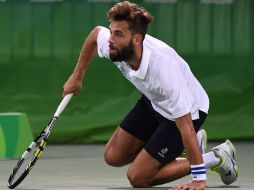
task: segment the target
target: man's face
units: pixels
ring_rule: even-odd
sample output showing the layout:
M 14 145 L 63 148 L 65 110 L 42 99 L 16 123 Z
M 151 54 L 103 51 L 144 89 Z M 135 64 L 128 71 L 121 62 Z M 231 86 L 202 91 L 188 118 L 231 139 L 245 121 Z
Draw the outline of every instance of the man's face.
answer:
M 109 48 L 109 54 L 110 58 L 113 62 L 118 61 L 127 61 L 133 56 L 134 52 L 133 41 L 133 36 L 130 30 L 129 29 L 128 23 L 125 21 L 112 21 L 109 27 L 110 31 Z

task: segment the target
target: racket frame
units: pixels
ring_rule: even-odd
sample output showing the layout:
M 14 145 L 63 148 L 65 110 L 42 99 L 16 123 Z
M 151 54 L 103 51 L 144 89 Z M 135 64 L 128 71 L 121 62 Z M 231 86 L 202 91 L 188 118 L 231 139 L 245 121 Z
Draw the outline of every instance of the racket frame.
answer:
M 63 99 L 57 109 L 54 115 L 43 130 L 41 132 L 29 146 L 26 150 L 22 155 L 18 161 L 9 178 L 7 186 L 11 189 L 15 188 L 16 186 L 20 184 L 29 173 L 41 155 L 41 154 L 45 147 L 50 134 L 56 121 L 59 117 L 71 99 L 73 95 L 72 92 L 71 94 L 67 94 Z M 21 166 L 25 159 L 28 154 L 31 153 L 32 148 L 37 145 L 39 143 L 39 147 L 37 148 L 33 158 L 27 167 L 21 175 L 14 183 L 10 184 L 10 183 L 13 179 L 14 178 L 16 173 Z M 40 141 L 38 140 L 43 139 Z
M 57 119 L 54 115 L 46 127 L 44 129 L 35 139 L 29 146 L 20 158 L 17 163 L 17 164 L 13 170 L 8 180 L 8 182 L 7 186 L 11 189 L 15 188 L 16 186 L 20 184 L 29 173 L 41 155 L 45 147 L 51 131 Z M 25 159 L 31 151 L 33 148 L 33 146 L 37 146 L 35 145 L 39 144 L 39 147 L 37 148 L 33 158 L 27 167 L 21 175 L 14 183 L 10 184 L 10 183 L 13 179 L 14 178 L 17 171 L 18 171 Z M 38 140 L 43 139 L 40 141 Z

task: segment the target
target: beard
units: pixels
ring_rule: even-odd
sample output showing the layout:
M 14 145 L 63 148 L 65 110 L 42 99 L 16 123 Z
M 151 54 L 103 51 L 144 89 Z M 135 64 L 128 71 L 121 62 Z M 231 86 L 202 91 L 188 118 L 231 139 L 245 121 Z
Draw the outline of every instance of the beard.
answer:
M 133 56 L 134 52 L 134 48 L 132 43 L 130 40 L 130 44 L 129 42 L 128 46 L 121 48 L 123 49 L 118 49 L 111 46 L 110 45 L 110 49 L 114 50 L 117 53 L 110 53 L 110 58 L 113 62 L 122 61 L 126 61 L 128 60 Z

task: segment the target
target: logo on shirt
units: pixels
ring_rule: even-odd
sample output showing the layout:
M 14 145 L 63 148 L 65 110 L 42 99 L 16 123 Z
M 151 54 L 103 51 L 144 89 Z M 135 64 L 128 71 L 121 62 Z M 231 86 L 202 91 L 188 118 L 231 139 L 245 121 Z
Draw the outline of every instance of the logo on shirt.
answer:
M 163 150 L 162 148 L 160 152 L 156 152 L 163 158 L 164 158 L 166 153 L 168 152 L 168 148 L 163 148 Z

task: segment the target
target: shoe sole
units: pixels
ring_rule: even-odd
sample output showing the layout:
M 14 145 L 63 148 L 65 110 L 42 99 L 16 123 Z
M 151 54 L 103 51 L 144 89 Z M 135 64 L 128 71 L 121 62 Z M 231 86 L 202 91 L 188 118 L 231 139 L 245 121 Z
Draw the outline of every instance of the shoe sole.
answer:
M 234 182 L 238 177 L 238 166 L 234 160 L 235 156 L 235 153 L 236 151 L 234 146 L 230 140 L 227 140 L 224 142 L 228 143 L 228 144 L 232 150 L 233 152 L 233 158 L 230 157 L 231 156 L 227 154 L 229 157 L 231 161 L 233 164 L 235 176 L 236 176 L 234 181 L 227 183 L 222 180 L 225 185 L 228 185 Z M 208 170 L 212 173 L 217 173 L 221 176 L 222 175 L 217 169 L 218 165 L 217 167 L 211 168 Z M 215 155 L 217 155 L 218 156 L 216 152 L 214 151 L 213 151 Z M 222 163 L 224 160 L 222 157 L 223 160 L 221 160 Z
M 222 182 L 226 185 L 229 185 L 236 181 L 238 177 L 238 166 L 234 160 L 230 158 L 231 161 L 233 165 L 235 176 L 235 177 L 234 181 L 233 181 L 226 183 L 224 181 Z M 219 173 L 220 175 L 220 172 L 216 172 Z
M 233 181 L 227 182 L 226 182 L 222 180 L 222 181 L 225 185 L 229 185 L 236 181 L 238 177 L 238 166 L 235 161 L 233 161 L 233 165 L 234 169 L 235 179 Z M 221 175 L 221 173 L 216 171 L 218 173 Z M 232 160 L 231 161 L 232 163 Z

